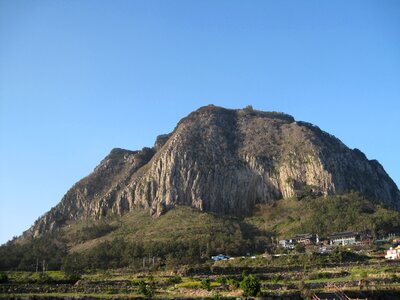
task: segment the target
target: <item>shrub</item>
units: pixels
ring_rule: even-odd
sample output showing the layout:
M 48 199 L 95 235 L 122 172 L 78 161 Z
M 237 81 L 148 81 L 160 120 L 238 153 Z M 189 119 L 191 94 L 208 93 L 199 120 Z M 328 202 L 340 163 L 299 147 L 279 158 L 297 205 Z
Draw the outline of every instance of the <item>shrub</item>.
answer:
M 240 286 L 243 290 L 243 295 L 246 296 L 251 296 L 253 297 L 259 295 L 259 294 L 261 290 L 261 286 L 259 280 L 257 279 L 252 275 L 248 275 L 240 282 Z
M 0 283 L 4 283 L 8 282 L 8 277 L 6 273 L 2 272 L 0 272 Z
M 54 279 L 52 277 L 45 273 L 39 273 L 39 275 L 37 281 L 37 282 L 42 284 L 49 283 L 53 283 L 54 281 Z
M 215 279 L 216 282 L 225 284 L 227 281 L 226 277 L 219 277 Z
M 228 284 L 231 289 L 235 289 L 239 288 L 240 285 L 238 281 L 235 279 L 229 278 L 231 279 L 227 279 L 226 283 Z
M 67 277 L 67 281 L 70 283 L 75 283 L 81 279 L 81 275 L 77 273 L 72 273 L 74 274 L 69 274 Z
M 321 279 L 326 278 L 330 278 L 334 277 L 334 274 L 329 272 L 313 272 L 308 275 L 308 279 L 311 280 Z
M 337 262 L 340 263 L 353 261 L 362 262 L 368 259 L 365 255 L 362 255 L 354 253 L 353 252 L 348 250 L 341 247 L 336 247 L 330 255 L 330 257 L 333 262 Z
M 172 277 L 171 277 L 167 279 L 167 283 L 172 284 L 177 284 L 182 282 L 182 278 L 179 276 L 174 276 Z
M 207 290 L 210 291 L 211 289 L 211 282 L 209 278 L 204 278 L 206 279 L 202 279 L 201 282 L 201 286 L 202 288 Z
M 139 287 L 139 293 L 143 295 L 144 297 L 148 299 L 152 298 L 155 292 L 155 289 L 154 284 L 149 284 L 148 286 L 144 280 L 140 280 L 138 283 Z
M 75 239 L 79 241 L 84 241 L 97 238 L 105 235 L 111 232 L 116 229 L 116 226 L 105 223 L 101 222 L 103 223 L 94 224 L 89 226 L 87 226 L 78 231 L 75 235 Z
M 277 283 L 284 278 L 279 274 L 274 274 L 273 276 L 272 274 L 271 281 L 276 284 Z
M 215 300 L 219 300 L 223 299 L 223 298 L 219 292 L 217 292 L 213 294 L 212 299 Z

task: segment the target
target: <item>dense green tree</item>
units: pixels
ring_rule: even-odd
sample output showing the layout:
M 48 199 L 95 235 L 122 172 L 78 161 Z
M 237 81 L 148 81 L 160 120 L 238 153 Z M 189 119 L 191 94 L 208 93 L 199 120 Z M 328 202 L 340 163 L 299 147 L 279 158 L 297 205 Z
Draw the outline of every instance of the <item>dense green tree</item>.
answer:
M 208 278 L 204 278 L 206 279 L 202 279 L 201 282 L 201 286 L 202 288 L 207 290 L 210 291 L 211 289 L 211 280 Z
M 240 286 L 243 290 L 243 295 L 247 297 L 248 296 L 254 297 L 259 295 L 261 290 L 261 285 L 258 279 L 256 278 L 252 275 L 248 275 L 243 278 L 244 279 L 240 282 Z
M 144 280 L 140 280 L 138 283 L 139 287 L 139 293 L 143 295 L 145 298 L 150 299 L 154 296 L 156 289 L 155 285 L 154 280 L 150 280 L 149 284 L 148 282 L 147 284 Z

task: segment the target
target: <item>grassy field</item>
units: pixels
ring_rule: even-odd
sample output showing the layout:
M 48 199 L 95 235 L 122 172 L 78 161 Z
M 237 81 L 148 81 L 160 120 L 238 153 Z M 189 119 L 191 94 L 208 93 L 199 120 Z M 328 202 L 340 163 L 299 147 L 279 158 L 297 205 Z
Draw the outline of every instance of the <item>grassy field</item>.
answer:
M 268 269 L 251 269 L 254 265 L 254 261 L 267 260 L 269 258 L 261 258 L 255 259 L 247 258 L 240 260 L 228 262 L 226 275 L 213 273 L 213 267 L 224 267 L 224 264 L 216 263 L 207 272 L 202 269 L 195 275 L 187 275 L 186 269 L 167 271 L 133 273 L 126 269 L 102 271 L 93 271 L 83 274 L 77 283 L 64 283 L 68 276 L 61 271 L 51 271 L 43 273 L 23 272 L 7 272 L 8 282 L 0 284 L 0 298 L 21 297 L 89 297 L 109 299 L 132 299 L 145 296 L 140 287 L 142 283 L 153 291 L 151 298 L 174 299 L 184 298 L 194 299 L 199 298 L 219 299 L 223 298 L 227 299 L 241 297 L 243 293 L 240 282 L 246 274 L 242 273 L 246 265 L 250 270 L 257 271 L 254 275 L 259 281 L 261 285 L 261 296 L 276 295 L 291 297 L 306 292 L 323 293 L 328 291 L 334 284 L 346 292 L 363 296 L 368 295 L 369 299 L 375 299 L 372 294 L 381 295 L 382 292 L 400 296 L 400 262 L 391 262 L 375 260 L 371 260 L 364 264 L 352 263 L 320 268 L 315 266 L 297 269 L 276 268 Z M 232 273 L 232 268 L 237 270 Z

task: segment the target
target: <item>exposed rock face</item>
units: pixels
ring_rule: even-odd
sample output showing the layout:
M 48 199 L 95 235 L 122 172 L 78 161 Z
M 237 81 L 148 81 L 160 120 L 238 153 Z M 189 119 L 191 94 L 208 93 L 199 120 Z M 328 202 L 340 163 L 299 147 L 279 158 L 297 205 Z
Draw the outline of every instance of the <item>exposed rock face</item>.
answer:
M 339 140 L 309 123 L 295 121 L 291 116 L 278 113 L 255 111 L 250 108 L 239 110 L 230 110 L 213 106 L 208 106 L 199 109 L 180 121 L 175 129 L 171 134 L 159 136 L 153 148 L 145 148 L 140 151 L 133 151 L 114 149 L 89 176 L 81 180 L 70 189 L 59 204 L 38 220 L 26 234 L 36 236 L 55 229 L 70 221 L 88 218 L 98 219 L 110 214 L 122 214 L 138 207 L 148 208 L 153 216 L 157 216 L 177 205 L 188 205 L 203 210 L 224 214 L 245 214 L 251 212 L 254 204 L 271 202 L 281 198 L 310 194 L 326 195 L 346 192 L 352 190 L 359 192 L 369 199 L 383 203 L 394 209 L 400 210 L 400 192 L 395 184 L 377 161 L 367 159 L 361 151 L 349 149 Z

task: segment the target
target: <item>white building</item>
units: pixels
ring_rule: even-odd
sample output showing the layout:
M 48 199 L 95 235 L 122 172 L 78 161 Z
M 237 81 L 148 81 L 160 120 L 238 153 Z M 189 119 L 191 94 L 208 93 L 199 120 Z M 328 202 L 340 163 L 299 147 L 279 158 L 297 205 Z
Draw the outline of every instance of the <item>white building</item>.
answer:
M 400 246 L 397 246 L 397 247 L 393 249 L 391 246 L 389 250 L 388 249 L 386 254 L 385 257 L 387 259 L 396 260 L 400 259 Z
M 348 245 L 352 245 L 357 243 L 360 239 L 360 234 L 356 232 L 352 232 L 348 231 L 349 232 L 345 232 L 335 233 L 330 236 L 330 244 L 333 245 L 344 245 L 342 246 Z

